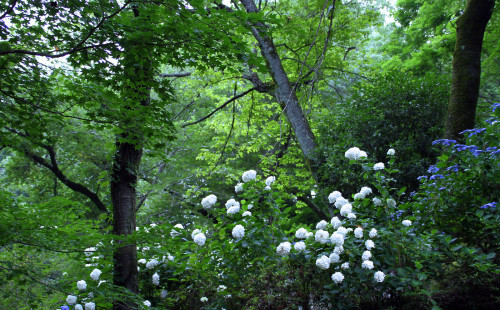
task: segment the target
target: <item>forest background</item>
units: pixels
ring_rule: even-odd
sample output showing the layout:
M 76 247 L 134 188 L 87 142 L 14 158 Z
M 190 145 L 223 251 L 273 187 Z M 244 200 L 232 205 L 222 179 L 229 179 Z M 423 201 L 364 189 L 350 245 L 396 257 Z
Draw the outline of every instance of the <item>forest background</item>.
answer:
M 111 309 L 295 309 L 300 308 L 357 309 L 490 309 L 500 305 L 498 205 L 500 188 L 499 129 L 500 31 L 498 8 L 492 0 L 306 1 L 142 1 L 76 0 L 54 1 L 13 0 L 0 3 L 0 204 L 0 308 L 5 309 Z M 315 236 L 306 238 L 297 231 L 302 227 Z M 347 229 L 338 242 L 339 222 Z M 346 202 L 342 204 L 334 191 L 340 191 Z M 366 152 L 362 157 L 353 146 Z

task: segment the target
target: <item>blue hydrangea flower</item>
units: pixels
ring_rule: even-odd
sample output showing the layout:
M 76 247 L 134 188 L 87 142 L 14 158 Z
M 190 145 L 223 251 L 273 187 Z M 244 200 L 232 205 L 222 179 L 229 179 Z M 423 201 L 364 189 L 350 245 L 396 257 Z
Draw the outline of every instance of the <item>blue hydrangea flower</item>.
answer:
M 487 204 L 486 204 L 480 207 L 481 209 L 496 208 L 497 203 L 496 202 L 492 202 Z

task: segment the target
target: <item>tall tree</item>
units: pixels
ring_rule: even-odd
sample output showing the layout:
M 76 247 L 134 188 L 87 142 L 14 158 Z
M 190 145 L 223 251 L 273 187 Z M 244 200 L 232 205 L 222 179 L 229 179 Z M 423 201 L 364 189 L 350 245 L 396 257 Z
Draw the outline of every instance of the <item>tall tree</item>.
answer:
M 455 50 L 453 56 L 453 77 L 445 129 L 445 138 L 452 139 L 461 139 L 460 133 L 464 130 L 473 128 L 475 123 L 476 110 L 479 91 L 481 72 L 481 52 L 484 34 L 486 26 L 492 15 L 495 2 L 494 0 L 468 0 L 465 10 L 461 16 L 457 21 L 457 30 Z

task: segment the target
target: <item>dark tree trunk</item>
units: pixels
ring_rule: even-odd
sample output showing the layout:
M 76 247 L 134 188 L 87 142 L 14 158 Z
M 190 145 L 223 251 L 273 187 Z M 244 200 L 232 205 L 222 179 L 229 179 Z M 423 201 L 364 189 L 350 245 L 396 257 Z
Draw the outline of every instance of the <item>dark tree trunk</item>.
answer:
M 481 53 L 483 38 L 486 26 L 492 14 L 495 2 L 494 0 L 468 0 L 464 13 L 457 21 L 457 33 L 455 49 L 453 57 L 453 76 L 448 110 L 445 128 L 445 138 L 450 139 L 461 140 L 462 138 L 459 133 L 467 129 L 472 129 L 475 124 L 475 117 L 480 83 L 481 63 Z
M 118 139 L 113 169 L 111 184 L 111 195 L 113 206 L 113 234 L 117 236 L 129 236 L 135 231 L 136 223 L 135 211 L 136 209 L 136 193 L 135 186 L 137 182 L 137 170 L 139 166 L 142 155 L 142 150 L 135 145 L 127 142 L 119 142 Z M 122 243 L 115 251 L 114 256 L 114 284 L 125 288 L 134 293 L 138 293 L 138 282 L 137 255 L 136 244 L 117 239 L 115 242 Z M 123 301 L 114 304 L 114 310 L 136 309 L 136 305 Z

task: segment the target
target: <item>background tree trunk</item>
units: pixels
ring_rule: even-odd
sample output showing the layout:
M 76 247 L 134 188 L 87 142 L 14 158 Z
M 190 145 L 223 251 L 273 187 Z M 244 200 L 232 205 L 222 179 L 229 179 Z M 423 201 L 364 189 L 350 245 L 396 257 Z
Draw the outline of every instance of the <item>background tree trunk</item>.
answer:
M 450 98 L 445 128 L 445 138 L 458 140 L 462 139 L 460 132 L 474 127 L 477 103 L 479 92 L 481 68 L 481 52 L 483 39 L 486 26 L 492 14 L 495 2 L 494 0 L 468 0 L 464 13 L 457 21 L 457 33 L 455 49 L 453 57 L 453 74 Z

